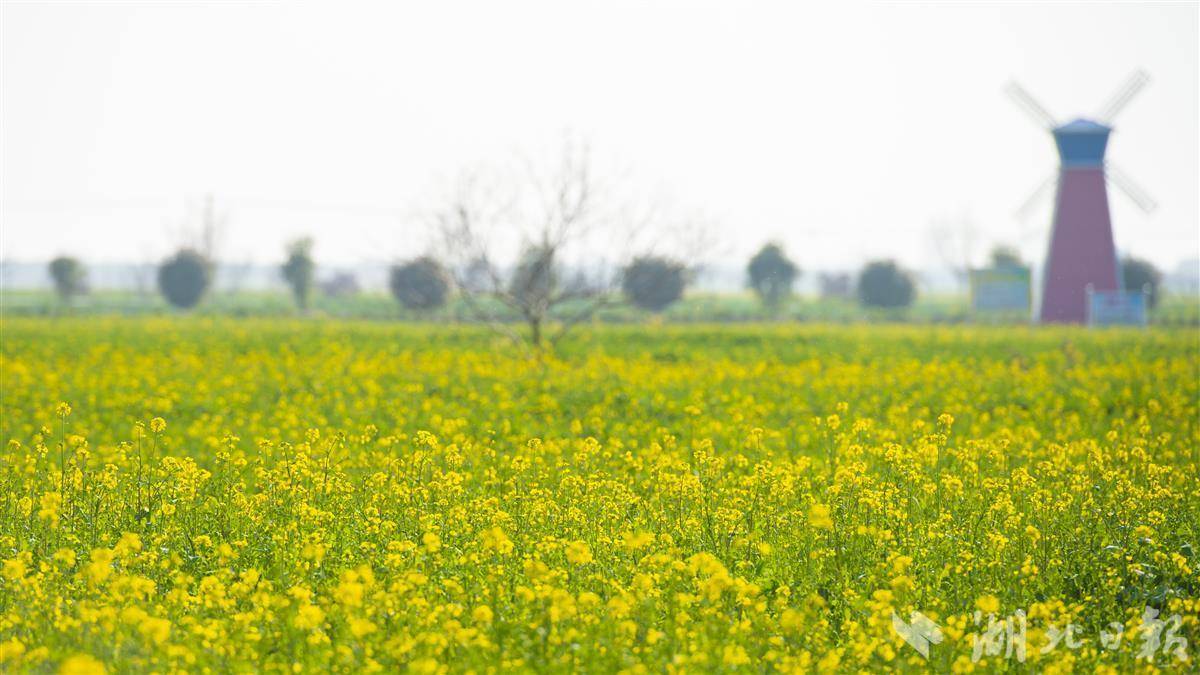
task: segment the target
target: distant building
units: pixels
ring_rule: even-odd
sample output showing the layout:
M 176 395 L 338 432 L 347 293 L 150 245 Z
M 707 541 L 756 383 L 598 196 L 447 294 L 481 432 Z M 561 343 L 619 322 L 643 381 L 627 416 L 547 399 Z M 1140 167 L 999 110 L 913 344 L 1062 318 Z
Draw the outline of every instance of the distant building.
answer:
M 1165 275 L 1163 282 L 1163 288 L 1169 292 L 1184 295 L 1200 295 L 1200 258 L 1193 258 L 1182 262 L 1172 271 Z
M 327 296 L 332 297 L 343 297 L 358 294 L 360 289 L 357 279 L 352 273 L 341 272 L 335 274 L 331 277 L 320 282 L 319 286 L 322 293 Z
M 827 299 L 847 299 L 853 297 L 854 287 L 854 283 L 852 277 L 849 273 L 820 273 L 818 277 L 818 284 L 820 297 Z

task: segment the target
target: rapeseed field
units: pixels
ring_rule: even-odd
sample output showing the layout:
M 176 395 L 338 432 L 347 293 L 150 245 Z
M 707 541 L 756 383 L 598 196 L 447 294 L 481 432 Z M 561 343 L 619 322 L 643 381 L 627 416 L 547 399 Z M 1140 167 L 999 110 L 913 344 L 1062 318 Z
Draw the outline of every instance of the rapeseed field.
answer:
M 970 671 L 1110 672 L 1195 669 L 1200 637 L 1200 349 L 1195 331 L 883 326 L 601 327 L 586 329 L 554 354 L 533 358 L 477 328 L 285 320 L 101 319 L 4 320 L 0 478 L 0 670 L 8 672 L 745 672 Z

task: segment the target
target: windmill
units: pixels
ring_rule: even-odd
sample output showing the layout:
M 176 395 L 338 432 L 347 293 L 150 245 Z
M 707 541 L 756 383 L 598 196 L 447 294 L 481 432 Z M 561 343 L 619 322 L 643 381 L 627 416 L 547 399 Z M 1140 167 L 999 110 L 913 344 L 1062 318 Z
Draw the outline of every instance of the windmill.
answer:
M 1057 187 L 1051 236 L 1043 277 L 1040 316 L 1042 322 L 1082 323 L 1088 319 L 1088 291 L 1111 293 L 1123 290 L 1116 255 L 1106 186 L 1110 180 L 1147 214 L 1157 206 L 1150 196 L 1104 158 L 1114 118 L 1149 81 L 1149 76 L 1139 69 L 1118 89 L 1094 119 L 1080 118 L 1060 124 L 1024 89 L 1014 82 L 1006 88 L 1007 94 L 1041 126 L 1052 133 L 1061 161 L 1057 174 L 1045 180 L 1019 209 L 1018 214 L 1027 213 L 1051 187 Z

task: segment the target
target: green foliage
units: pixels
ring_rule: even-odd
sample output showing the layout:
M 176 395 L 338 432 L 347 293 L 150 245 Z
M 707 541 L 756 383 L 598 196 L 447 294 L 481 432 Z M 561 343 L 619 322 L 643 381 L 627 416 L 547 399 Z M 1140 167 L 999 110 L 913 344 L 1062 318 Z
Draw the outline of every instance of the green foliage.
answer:
M 314 281 L 316 266 L 312 256 L 313 242 L 311 238 L 302 238 L 290 244 L 288 248 L 288 258 L 281 268 L 281 274 L 290 287 L 293 297 L 298 307 L 303 310 L 308 308 Z
M 991 254 L 991 261 L 994 268 L 1006 268 L 1023 267 L 1024 264 L 1017 250 L 1009 246 L 1000 245 L 994 248 Z
M 212 278 L 212 265 L 204 256 L 192 249 L 183 249 L 161 264 L 158 271 L 158 286 L 165 299 L 176 308 L 187 309 L 195 307 L 200 301 L 211 284 Z
M 56 292 L 62 302 L 68 303 L 76 296 L 84 294 L 87 290 L 86 277 L 86 269 L 78 259 L 71 257 L 61 256 L 49 262 L 48 271 L 53 281 Z
M 1148 307 L 1152 309 L 1158 305 L 1162 275 L 1160 271 L 1151 263 L 1145 260 L 1130 257 L 1126 257 L 1121 261 L 1122 282 L 1125 289 L 1131 291 L 1137 291 L 1148 288 Z
M 622 290 L 627 300 L 636 307 L 656 313 L 660 313 L 681 298 L 687 282 L 685 266 L 665 258 L 654 256 L 644 256 L 633 260 L 622 273 Z
M 855 300 L 836 298 L 798 298 L 785 304 L 778 316 L 787 320 L 811 323 L 826 323 L 1003 324 L 1028 324 L 1028 316 L 1003 315 L 984 317 L 972 314 L 965 295 L 921 294 L 910 309 L 902 312 L 863 307 Z M 311 312 L 330 319 L 460 322 L 466 324 L 478 322 L 478 315 L 462 297 L 452 294 L 443 308 L 424 313 L 397 306 L 395 298 L 387 291 L 366 290 L 355 295 L 334 297 L 314 293 Z M 739 323 L 760 322 L 770 318 L 756 296 L 749 292 L 734 294 L 692 292 L 663 312 L 662 319 L 672 323 Z M 243 290 L 212 295 L 192 313 L 208 317 L 285 317 L 295 314 L 291 295 L 277 291 Z M 117 315 L 142 316 L 169 314 L 170 307 L 161 296 L 133 291 L 91 289 L 85 303 L 78 303 L 71 313 L 97 317 Z M 0 299 L 6 316 L 48 316 L 58 313 L 59 303 L 53 290 L 0 289 Z M 1200 303 L 1195 295 L 1164 294 L 1149 316 L 1151 325 L 1200 327 Z M 597 310 L 595 320 L 604 323 L 626 323 L 639 321 L 642 311 L 625 303 L 611 303 Z M 485 308 L 498 322 L 517 322 L 521 317 L 497 299 L 477 296 L 472 302 Z M 579 313 L 578 301 L 564 302 L 549 313 L 551 324 Z
M 424 312 L 441 307 L 445 304 L 449 293 L 449 283 L 442 267 L 437 261 L 429 257 L 421 257 L 391 268 L 389 286 L 394 297 L 406 308 Z
M 779 244 L 769 243 L 762 248 L 749 262 L 747 270 L 750 286 L 769 310 L 776 312 L 792 290 L 793 283 L 800 273 L 798 268 L 786 255 Z
M 892 308 L 908 307 L 914 302 L 916 294 L 915 285 L 909 274 L 903 270 L 892 260 L 871 262 L 861 272 L 858 283 L 858 292 L 861 303 L 869 307 Z

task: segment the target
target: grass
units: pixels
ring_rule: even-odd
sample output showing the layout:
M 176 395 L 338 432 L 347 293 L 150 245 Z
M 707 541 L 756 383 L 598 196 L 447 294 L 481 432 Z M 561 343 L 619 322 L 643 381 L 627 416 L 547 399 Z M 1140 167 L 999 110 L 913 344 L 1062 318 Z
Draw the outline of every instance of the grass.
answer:
M 775 314 L 768 313 L 753 295 L 692 293 L 668 309 L 662 317 L 665 321 L 687 323 L 788 321 L 849 323 L 868 322 L 1026 324 L 1029 318 L 1019 313 L 972 314 L 964 296 L 948 295 L 921 296 L 912 308 L 900 310 L 865 309 L 851 300 L 795 298 Z M 50 291 L 0 290 L 0 303 L 6 316 L 104 315 L 157 316 L 176 313 L 159 295 L 118 291 L 100 291 L 74 300 L 71 306 L 63 306 Z M 471 321 L 475 318 L 464 303 L 453 299 L 445 308 L 427 314 L 406 310 L 384 293 L 362 293 L 343 297 L 315 296 L 310 314 L 332 318 L 429 322 Z M 193 312 L 203 316 L 260 317 L 291 317 L 298 313 L 290 297 L 282 292 L 215 292 Z M 1200 298 L 1168 295 L 1149 317 L 1155 325 L 1200 326 Z M 612 323 L 642 322 L 654 317 L 627 305 L 607 307 L 597 314 L 597 321 Z M 516 318 L 495 306 L 494 313 L 511 321 Z M 563 314 L 573 314 L 572 307 L 564 307 Z

